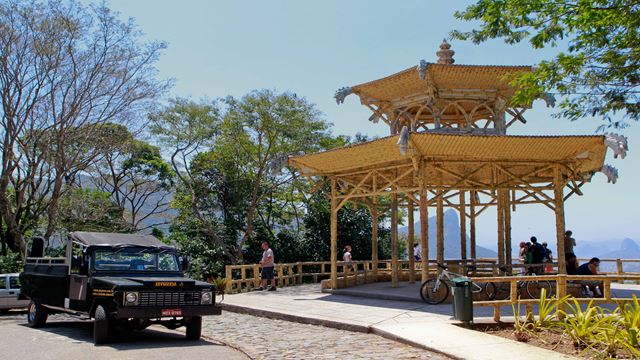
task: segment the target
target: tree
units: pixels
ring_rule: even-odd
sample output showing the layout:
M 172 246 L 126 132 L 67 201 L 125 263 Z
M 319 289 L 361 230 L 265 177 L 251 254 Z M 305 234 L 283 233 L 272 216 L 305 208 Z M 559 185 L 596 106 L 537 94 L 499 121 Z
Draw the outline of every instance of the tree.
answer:
M 188 214 L 196 219 L 206 242 L 212 244 L 217 248 L 225 249 L 225 240 L 220 237 L 216 227 L 215 214 L 208 211 L 214 212 L 215 208 L 209 207 L 201 201 L 207 197 L 202 197 L 198 182 L 190 167 L 192 160 L 200 154 L 213 146 L 219 134 L 221 119 L 220 110 L 216 102 L 207 103 L 203 102 L 198 103 L 187 99 L 176 98 L 163 110 L 155 112 L 150 115 L 151 124 L 150 129 L 151 134 L 155 136 L 157 142 L 171 152 L 170 159 L 170 164 L 178 182 L 176 196 L 173 207 L 185 212 L 188 208 Z
M 304 238 L 301 253 L 305 255 L 298 261 L 322 261 L 330 258 L 330 203 L 324 192 L 317 192 L 311 196 L 307 204 L 307 209 L 304 219 Z M 351 245 L 353 260 L 370 259 L 372 251 L 372 219 L 368 210 L 365 206 L 348 203 L 338 213 L 338 252 L 342 251 L 345 245 Z M 389 258 L 391 254 L 390 229 L 383 226 L 385 219 L 380 217 L 378 226 L 379 246 L 379 259 Z
M 173 182 L 173 173 L 169 164 L 162 158 L 159 148 L 137 139 L 122 125 L 112 125 L 120 134 L 111 150 L 94 163 L 91 170 L 92 176 L 91 180 L 97 188 L 110 194 L 113 200 L 122 210 L 123 220 L 127 221 L 133 228 L 139 231 L 147 229 L 159 224 L 155 222 L 149 225 L 147 221 L 167 211 Z M 165 219 L 161 224 L 167 224 Z
M 566 96 L 560 105 L 562 109 L 558 115 L 574 120 L 589 116 L 601 116 L 606 123 L 599 128 L 612 127 L 616 128 L 628 126 L 627 120 L 638 120 L 640 116 L 640 0 L 568 0 L 558 1 L 536 0 L 479 0 L 462 11 L 455 13 L 455 17 L 467 21 L 480 21 L 480 25 L 472 31 L 453 31 L 451 35 L 456 38 L 480 43 L 492 38 L 503 38 L 506 43 L 513 44 L 527 39 L 533 48 L 554 47 L 566 42 L 568 46 L 566 52 L 560 52 L 555 58 L 541 62 L 535 72 L 514 78 L 512 83 L 520 88 L 512 100 L 518 103 L 528 104 L 545 92 L 556 91 Z
M 251 183 L 251 192 L 248 202 L 243 233 L 238 245 L 239 249 L 238 257 L 242 258 L 241 248 L 254 233 L 255 220 L 261 201 L 277 189 L 292 181 L 296 176 L 286 169 L 279 175 L 277 170 L 285 163 L 289 155 L 307 152 L 313 152 L 331 147 L 333 141 L 328 132 L 329 124 L 322 119 L 320 113 L 312 103 L 291 93 L 277 94 L 268 90 L 253 91 L 239 100 L 230 96 L 224 101 L 228 108 L 222 127 L 221 140 L 218 144 L 217 151 L 232 156 L 239 167 Z
M 148 108 L 154 99 L 168 87 L 170 83 L 157 80 L 154 64 L 165 45 L 157 42 L 143 43 L 139 42 L 141 34 L 132 21 L 123 22 L 104 5 L 86 7 L 74 0 L 63 2 L 18 1 L 6 0 L 0 3 L 0 95 L 2 99 L 0 133 L 2 157 L 0 172 L 0 214 L 7 229 L 2 239 L 16 249 L 25 248 L 19 221 L 21 215 L 44 207 L 47 218 L 45 236 L 49 237 L 55 231 L 59 201 L 69 181 L 79 172 L 84 170 L 102 153 L 90 147 L 102 131 L 102 125 L 108 122 L 129 124 L 137 113 Z M 29 224 L 37 223 L 38 218 L 30 220 Z M 28 200 L 28 194 L 38 195 Z
M 60 204 L 57 222 L 61 228 L 67 232 L 76 231 L 119 232 L 130 232 L 134 229 L 126 222 L 122 219 L 122 211 L 118 205 L 113 202 L 109 193 L 96 190 L 88 189 L 74 188 L 64 193 L 60 200 Z

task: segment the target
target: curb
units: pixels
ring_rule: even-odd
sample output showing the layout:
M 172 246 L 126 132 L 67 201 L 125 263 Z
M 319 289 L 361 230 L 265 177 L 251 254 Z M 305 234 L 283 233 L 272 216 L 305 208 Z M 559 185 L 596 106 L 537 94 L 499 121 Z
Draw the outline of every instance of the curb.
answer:
M 430 347 L 398 336 L 383 330 L 374 327 L 370 327 L 371 333 L 372 333 L 385 338 L 391 340 L 402 343 L 418 348 L 426 350 L 446 356 L 456 360 L 465 360 L 465 359 L 455 355 L 446 352 L 439 349 Z
M 206 340 L 214 341 L 229 347 L 242 353 L 248 358 L 252 360 L 256 359 L 250 355 L 245 349 L 235 344 L 215 338 L 215 337 L 205 335 L 201 335 L 201 338 L 208 339 Z
M 361 297 L 365 296 L 369 298 L 375 299 L 395 301 L 399 301 L 417 303 L 424 304 L 424 302 L 410 297 L 399 295 L 378 294 L 364 293 L 345 289 L 329 290 L 322 290 L 323 293 L 346 296 Z
M 340 322 L 329 320 L 323 320 L 310 318 L 289 314 L 285 314 L 273 311 L 263 310 L 250 308 L 236 305 L 226 304 L 222 303 L 222 308 L 223 310 L 231 312 L 256 316 L 287 321 L 313 325 L 324 326 L 330 328 L 355 332 L 370 333 L 371 331 L 370 327 L 361 325 L 349 324 L 345 324 Z

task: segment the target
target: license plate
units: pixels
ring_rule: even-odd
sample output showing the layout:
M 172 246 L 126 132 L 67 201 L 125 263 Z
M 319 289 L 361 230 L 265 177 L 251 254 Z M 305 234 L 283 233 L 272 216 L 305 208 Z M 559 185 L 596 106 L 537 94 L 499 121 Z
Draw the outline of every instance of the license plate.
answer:
M 162 316 L 182 316 L 182 309 L 162 309 L 161 312 Z

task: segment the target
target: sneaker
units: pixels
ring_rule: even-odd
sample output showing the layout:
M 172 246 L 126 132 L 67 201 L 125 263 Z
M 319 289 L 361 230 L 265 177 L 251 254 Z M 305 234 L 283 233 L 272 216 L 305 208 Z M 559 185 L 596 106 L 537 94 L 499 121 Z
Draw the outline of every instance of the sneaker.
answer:
M 254 291 L 262 291 L 265 289 L 261 286 L 259 287 L 254 289 Z
M 276 291 L 276 287 L 271 287 L 267 290 L 270 291 Z

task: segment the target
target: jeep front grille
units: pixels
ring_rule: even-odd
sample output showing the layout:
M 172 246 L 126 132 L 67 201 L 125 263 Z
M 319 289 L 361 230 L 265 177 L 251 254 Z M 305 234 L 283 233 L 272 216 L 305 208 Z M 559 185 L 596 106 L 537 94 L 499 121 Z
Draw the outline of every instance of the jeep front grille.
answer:
M 139 306 L 169 306 L 192 305 L 200 305 L 200 301 L 201 293 L 197 291 L 182 291 L 178 292 L 139 292 Z

